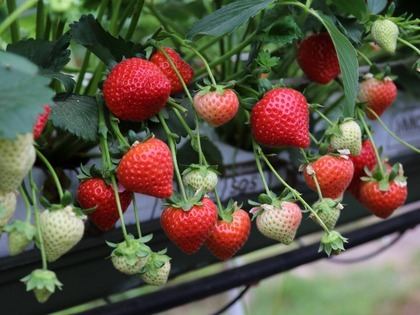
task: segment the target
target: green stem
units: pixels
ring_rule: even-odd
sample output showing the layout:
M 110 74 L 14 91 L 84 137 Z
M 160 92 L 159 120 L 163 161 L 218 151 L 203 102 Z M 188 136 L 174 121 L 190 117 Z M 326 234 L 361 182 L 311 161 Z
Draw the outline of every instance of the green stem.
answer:
M 356 109 L 357 114 L 358 118 L 362 125 L 372 145 L 377 162 L 380 172 L 383 176 L 385 174 L 384 171 L 382 163 L 378 150 L 376 146 L 372 135 L 366 122 L 364 118 L 364 114 L 362 110 L 360 109 Z
M 113 187 L 114 194 L 116 201 L 118 213 L 120 218 L 121 226 L 124 238 L 126 242 L 128 247 L 130 247 L 130 244 L 128 234 L 126 229 L 125 222 L 122 209 L 118 191 L 118 187 L 115 175 L 113 173 L 111 176 L 111 179 Z
M 407 46 L 414 50 L 419 56 L 420 54 L 420 50 L 409 42 L 403 39 L 398 37 L 398 39 L 397 40 Z
M 390 130 L 382 120 L 377 114 L 375 111 L 368 107 L 367 108 L 370 112 L 377 120 L 386 131 L 396 140 L 402 144 L 406 146 L 417 153 L 420 153 L 420 149 L 417 148 L 400 138 Z
M 165 120 L 160 113 L 157 114 L 159 120 L 163 127 L 168 139 L 168 142 L 172 157 L 174 169 L 178 183 L 180 191 L 181 191 L 181 195 L 184 201 L 187 202 L 187 198 L 185 188 L 183 184 L 182 177 L 179 168 L 176 155 L 176 147 L 174 142 L 173 135 L 168 126 Z
M 23 188 L 21 184 L 18 189 L 21 196 L 24 202 L 26 210 L 26 213 L 25 222 L 30 223 L 31 215 L 31 204 L 29 198 L 28 198 L 26 189 Z
M 138 238 L 141 238 L 142 236 L 141 228 L 140 223 L 138 212 L 138 209 L 135 193 L 133 193 L 133 199 L 132 197 L 133 202 L 133 206 L 135 218 L 137 231 L 138 235 Z
M 22 13 L 28 10 L 34 6 L 37 2 L 39 0 L 26 0 L 25 2 L 5 18 L 1 24 L 0 25 L 0 35 L 2 35 L 9 27 L 12 24 L 17 20 Z
M 200 46 L 195 49 L 200 52 L 204 51 L 208 48 L 212 46 L 214 44 L 219 42 L 225 35 L 220 35 L 222 36 L 215 37 L 205 41 L 205 43 Z M 196 54 L 192 51 L 184 57 L 184 60 L 187 61 L 191 60 L 192 58 L 196 56 Z
M 63 190 L 60 182 L 56 172 L 55 173 L 55 169 L 53 167 L 44 155 L 37 149 L 36 150 L 37 157 L 41 159 L 41 160 L 47 168 L 51 175 L 56 186 L 59 196 L 60 200 L 62 199 L 63 195 Z M 35 200 L 33 200 L 34 205 L 35 204 Z
M 331 126 L 333 126 L 333 124 L 330 119 L 326 116 L 319 110 L 316 108 L 312 108 L 313 112 L 314 111 L 323 119 Z
M 312 133 L 309 133 L 309 135 L 312 141 L 318 146 L 319 144 L 319 142 Z
M 29 172 L 29 179 L 31 190 L 32 200 L 34 211 L 34 218 L 39 248 L 41 253 L 42 267 L 45 270 L 47 270 L 47 261 L 46 257 L 44 244 L 42 235 L 41 230 L 41 225 L 39 215 L 39 210 L 37 204 L 37 187 L 33 179 L 33 173 L 31 169 Z
M 109 116 L 110 117 L 109 119 L 111 127 L 114 133 L 117 137 L 117 139 L 120 145 L 128 146 L 129 147 L 130 145 L 121 132 L 119 127 L 118 122 L 119 120 L 114 115 L 110 113 Z
M 178 111 L 182 112 L 184 114 L 188 112 L 188 110 L 186 108 L 179 104 L 175 102 L 175 100 L 171 98 L 169 98 L 167 102 L 172 107 Z
M 270 191 L 270 190 L 265 178 L 261 163 L 260 158 L 261 153 L 261 149 L 259 145 L 256 143 L 254 139 L 252 139 L 253 152 L 257 168 L 260 175 L 261 180 L 265 190 L 268 195 Z
M 10 26 L 10 31 L 11 35 L 12 43 L 19 41 L 19 25 L 18 20 L 15 20 Z M 7 9 L 10 15 L 12 12 L 16 10 L 16 1 L 14 0 L 7 0 Z
M 281 177 L 265 155 L 262 150 L 260 150 L 259 154 L 266 164 L 270 169 L 276 178 L 292 193 L 294 197 L 298 200 L 304 205 L 306 209 L 308 209 L 319 223 L 326 233 L 329 235 L 330 231 L 323 221 L 307 202 L 302 198 L 300 193 L 292 187 Z
M 43 0 L 39 0 L 37 4 L 36 13 L 36 39 L 41 39 L 43 35 L 44 30 L 44 5 Z
M 245 48 L 245 47 L 249 45 L 254 38 L 256 32 L 254 32 L 248 36 L 244 41 L 234 48 L 218 58 L 214 60 L 209 64 L 208 65 L 209 68 L 213 68 L 229 59 L 234 55 Z M 207 67 L 204 69 L 199 69 L 195 74 L 196 78 L 197 77 L 201 75 L 206 71 L 208 71 Z
M 130 40 L 132 37 L 137 26 L 143 9 L 144 3 L 146 1 L 142 0 L 139 0 L 141 1 L 136 1 L 136 6 L 135 6 L 133 15 L 131 19 L 130 24 L 127 31 L 125 38 L 126 40 Z
M 361 57 L 366 61 L 369 66 L 372 66 L 372 63 L 368 57 L 363 53 L 359 50 L 356 50 L 357 52 L 360 56 Z

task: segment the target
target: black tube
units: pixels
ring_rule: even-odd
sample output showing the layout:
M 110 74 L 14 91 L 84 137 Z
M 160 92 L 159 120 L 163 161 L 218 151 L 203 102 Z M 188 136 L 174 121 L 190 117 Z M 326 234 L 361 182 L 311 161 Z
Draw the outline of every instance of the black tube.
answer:
M 325 253 L 318 251 L 319 244 L 317 243 L 245 265 L 181 284 L 164 288 L 156 292 L 143 295 L 139 297 L 103 306 L 81 313 L 86 315 L 95 314 L 109 315 L 112 314 L 124 315 L 135 314 L 152 314 L 163 311 L 194 301 L 201 299 L 244 285 L 249 285 L 263 279 L 271 276 L 319 259 L 327 257 Z M 419 209 L 350 232 L 344 235 L 350 240 L 346 245 L 347 250 L 357 246 L 398 231 L 402 232 L 410 228 L 413 228 L 420 223 L 420 208 Z

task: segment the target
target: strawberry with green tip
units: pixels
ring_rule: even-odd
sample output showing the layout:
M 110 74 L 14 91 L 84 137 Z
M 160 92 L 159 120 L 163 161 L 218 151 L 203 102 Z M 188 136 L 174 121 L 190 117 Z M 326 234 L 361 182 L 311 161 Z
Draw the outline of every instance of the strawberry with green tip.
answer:
M 161 140 L 156 138 L 150 138 L 142 142 L 135 142 L 131 147 L 129 151 L 124 155 L 119 163 L 117 170 L 117 177 L 120 183 L 128 190 L 136 193 L 140 193 L 158 198 L 169 198 L 173 192 L 173 165 L 171 152 L 167 144 Z
M 351 155 L 356 156 L 360 154 L 362 146 L 362 136 L 361 129 L 359 125 L 356 121 L 349 119 L 345 120 L 338 125 L 338 134 L 333 134 L 330 139 L 331 148 L 336 151 L 341 150 L 348 149 Z
M 363 182 L 360 187 L 359 196 L 360 201 L 371 213 L 380 218 L 387 219 L 397 209 L 404 204 L 408 194 L 406 177 L 404 175 L 403 169 L 401 164 L 397 163 L 392 168 L 385 171 L 382 175 L 380 171 L 369 174 L 370 176 L 362 178 Z
M 135 239 L 130 235 L 128 240 L 126 240 L 118 244 L 115 244 L 108 242 L 108 246 L 115 247 L 110 256 L 114 267 L 119 271 L 125 274 L 132 275 L 139 273 L 143 268 L 146 264 L 152 252 L 149 246 L 144 243 L 151 239 L 151 235 L 139 239 Z
M 175 192 L 171 198 L 167 200 L 166 207 L 162 213 L 160 220 L 162 228 L 170 240 L 178 246 L 183 251 L 189 255 L 198 251 L 211 234 L 216 224 L 218 216 L 216 206 L 210 198 L 204 195 L 203 191 L 190 190 L 188 185 L 185 199 Z
M 387 52 L 391 54 L 395 52 L 396 48 L 399 31 L 398 26 L 392 21 L 388 19 L 378 19 L 372 24 L 371 31 L 371 35 L 375 42 Z
M 2 234 L 2 230 L 7 224 L 13 216 L 16 210 L 16 206 L 17 202 L 16 193 L 14 192 L 4 192 L 0 190 L 0 235 Z
M 29 171 L 33 167 L 36 157 L 36 153 L 33 144 L 33 133 L 29 133 L 17 135 L 15 139 L 12 140 L 4 138 L 0 138 L 0 190 L 6 192 L 12 192 L 16 191 Z
M 367 117 L 372 120 L 378 119 L 372 114 L 370 110 L 376 113 L 376 115 L 380 117 L 384 113 L 386 109 L 392 105 L 396 98 L 397 94 L 397 88 L 395 84 L 390 77 L 386 77 L 382 79 L 376 78 L 371 74 L 364 75 L 364 80 L 360 84 L 360 86 L 358 94 L 358 98 L 360 102 L 366 103 L 367 108 L 366 113 Z
M 256 205 L 249 211 L 254 215 L 252 219 L 256 219 L 256 225 L 261 234 L 271 239 L 273 239 L 283 244 L 288 245 L 292 243 L 295 237 L 297 230 L 300 225 L 302 218 L 302 211 L 296 203 L 288 201 L 290 199 L 282 199 L 277 197 L 273 194 L 269 196 L 262 194 L 259 198 L 259 203 L 250 201 L 250 205 Z
M 212 254 L 221 260 L 228 259 L 235 255 L 236 252 L 241 249 L 247 240 L 250 233 L 251 225 L 251 221 L 247 212 L 241 209 L 237 204 L 230 200 L 225 210 L 221 212 L 221 219 L 218 220 L 213 231 L 205 243 L 206 246 Z
M 304 148 L 308 147 L 310 142 L 309 133 L 309 111 L 307 102 L 304 96 L 299 92 L 290 88 L 276 88 L 266 93 L 260 101 L 256 103 L 251 112 L 250 117 L 250 121 L 253 136 L 258 143 L 268 146 L 283 147 L 296 146 L 294 147 Z
M 203 88 L 194 95 L 194 100 L 193 105 L 195 110 L 199 116 L 212 126 L 215 127 L 221 126 L 229 121 L 235 116 L 238 111 L 239 105 L 239 100 L 233 89 L 227 89 L 222 86 L 218 86 L 214 89 L 210 86 Z
M 171 87 L 170 81 L 157 65 L 151 62 L 140 58 L 130 58 L 122 61 L 115 66 L 110 72 L 104 82 L 103 87 L 103 94 L 106 105 L 113 114 L 119 119 L 133 121 L 137 122 L 146 120 L 157 114 L 165 105 L 170 95 Z
M 41 232 L 44 243 L 46 257 L 49 262 L 55 261 L 74 247 L 83 237 L 85 225 L 84 224 L 84 220 L 86 216 L 75 212 L 78 210 L 71 206 L 53 205 L 52 207 L 41 212 L 39 217 Z
M 317 192 L 317 186 L 314 179 L 315 175 L 323 197 L 326 198 L 336 199 L 341 198 L 344 192 L 349 185 L 353 177 L 354 169 L 353 163 L 349 159 L 347 155 L 339 155 L 328 154 L 318 157 L 313 161 L 303 166 L 304 179 L 309 188 Z
M 36 233 L 36 229 L 29 221 L 23 221 L 17 220 L 3 229 L 8 233 L 8 238 L 9 252 L 11 256 L 17 255 L 23 252 L 30 244 L 35 238 Z
M 41 303 L 45 303 L 54 292 L 57 287 L 61 291 L 62 284 L 57 278 L 55 272 L 50 270 L 42 269 L 36 269 L 28 275 L 20 280 L 26 284 L 26 291 L 33 291 L 38 302 Z
M 158 50 L 150 56 L 150 61 L 159 67 L 169 80 L 171 84 L 171 95 L 178 94 L 184 90 L 183 86 L 179 78 L 166 57 L 160 50 Z M 184 61 L 178 53 L 172 48 L 167 47 L 163 49 L 168 56 L 172 61 L 186 85 L 188 85 L 192 80 L 194 76 L 194 70 L 188 63 Z
M 312 213 L 311 212 L 310 218 L 320 225 L 319 218 L 329 230 L 333 230 L 339 218 L 341 211 L 343 207 L 339 200 L 334 200 L 330 198 L 324 198 L 317 201 L 312 205 L 312 209 L 314 210 L 318 217 L 318 218 Z
M 139 275 L 142 280 L 146 283 L 155 286 L 162 286 L 166 284 L 170 273 L 171 268 L 170 257 L 164 254 L 167 251 L 162 251 L 157 253 L 153 252 L 150 257 L 146 265 L 140 273 Z
M 196 190 L 201 189 L 208 193 L 214 190 L 217 185 L 218 181 L 218 173 L 212 167 L 203 165 L 191 164 L 188 168 L 183 171 L 182 175 L 182 179 L 185 186 L 190 185 Z

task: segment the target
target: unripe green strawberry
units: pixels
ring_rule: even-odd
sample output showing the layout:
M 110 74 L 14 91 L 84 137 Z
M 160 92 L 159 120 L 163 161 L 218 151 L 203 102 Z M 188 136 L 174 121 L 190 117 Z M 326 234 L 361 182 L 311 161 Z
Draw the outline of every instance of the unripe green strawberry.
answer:
M 8 232 L 8 238 L 9 252 L 11 256 L 15 256 L 23 252 L 29 245 L 34 239 L 36 234 L 36 228 L 29 222 L 16 220 L 12 224 L 5 227 L 4 231 Z
M 362 140 L 361 129 L 359 125 L 353 120 L 347 120 L 340 124 L 339 128 L 341 135 L 334 135 L 330 138 L 331 148 L 338 151 L 339 150 L 348 149 L 353 156 L 357 156 L 360 154 L 362 146 Z
M 84 222 L 85 216 L 80 216 L 76 214 L 71 206 L 66 206 L 59 209 L 47 209 L 40 213 L 40 224 L 47 260 L 51 262 L 56 260 L 69 251 L 82 239 L 84 232 Z
M 387 52 L 390 53 L 394 53 L 396 49 L 396 46 L 399 33 L 398 26 L 392 21 L 388 19 L 377 19 L 373 24 L 371 29 L 371 33 L 373 38 L 375 42 Z
M 263 210 L 257 217 L 256 222 L 258 230 L 267 237 L 278 241 L 284 244 L 289 245 L 294 239 L 302 218 L 302 213 L 298 205 L 294 203 L 286 201 L 282 201 L 279 208 L 269 204 L 263 204 L 258 208 Z M 255 211 L 254 207 L 251 211 Z
M 13 192 L 19 187 L 22 181 L 32 167 L 35 161 L 36 155 L 35 149 L 33 145 L 33 133 L 28 133 L 23 135 L 19 135 L 13 140 L 2 138 L 0 140 L 0 190 L 7 192 Z
M 202 189 L 207 193 L 213 191 L 217 185 L 218 179 L 216 172 L 211 168 L 207 166 L 202 166 L 193 164 L 188 167 L 182 174 L 182 178 L 184 185 L 188 185 L 192 186 L 195 190 Z
M 16 205 L 17 201 L 16 198 L 16 194 L 13 192 L 4 192 L 0 190 L 0 236 L 2 232 L 2 229 L 10 220 L 13 216 L 16 210 Z
M 146 264 L 151 254 L 151 250 L 150 247 L 138 240 L 132 238 L 127 241 L 124 241 L 118 244 L 107 243 L 112 247 L 116 247 L 111 254 L 111 260 L 114 266 L 117 270 L 121 272 L 129 275 L 133 275 L 139 273 L 143 268 Z
M 152 253 L 152 254 L 147 264 L 144 268 L 140 274 L 140 277 L 148 284 L 156 286 L 160 286 L 165 285 L 167 281 L 171 270 L 170 258 L 166 255 L 159 253 Z
M 57 278 L 55 273 L 53 271 L 42 269 L 37 269 L 32 271 L 33 272 L 20 280 L 26 284 L 26 290 L 34 292 L 35 296 L 39 303 L 43 303 L 47 301 L 53 292 L 54 293 L 56 288 L 61 290 L 62 284 Z
M 329 230 L 333 230 L 339 218 L 341 211 L 343 207 L 339 201 L 328 198 L 324 198 L 319 200 L 313 204 L 312 208 L 316 213 L 317 215 Z M 318 219 L 315 215 L 311 214 L 310 218 L 320 225 L 320 223 Z

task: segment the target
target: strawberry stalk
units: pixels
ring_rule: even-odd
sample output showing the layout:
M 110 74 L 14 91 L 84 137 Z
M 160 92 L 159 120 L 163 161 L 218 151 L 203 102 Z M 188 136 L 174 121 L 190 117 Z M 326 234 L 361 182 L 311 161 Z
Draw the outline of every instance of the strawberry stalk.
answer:
M 377 114 L 376 112 L 369 107 L 366 107 L 369 111 L 376 119 L 387 132 L 396 140 L 402 144 L 406 146 L 417 153 L 420 153 L 420 149 L 417 148 L 408 143 L 402 139 L 400 138 L 390 130 L 382 120 Z
M 133 1 L 136 3 L 134 8 L 134 12 L 131 16 L 131 20 L 125 36 L 126 41 L 131 39 L 138 24 L 141 13 L 142 12 L 145 1 L 143 0 L 139 0 L 141 1 Z M 120 24 L 123 25 L 123 23 Z
M 22 187 L 22 184 L 18 189 L 21 196 L 24 202 L 26 210 L 26 213 L 25 222 L 28 222 L 29 224 L 31 217 L 31 203 L 27 195 L 27 190 Z
M 98 109 L 98 132 L 100 140 L 100 147 L 102 154 L 102 167 L 107 171 L 112 170 L 112 165 L 107 138 L 108 129 L 105 122 L 104 107 L 103 101 L 99 98 L 97 99 Z M 110 176 L 116 201 L 117 207 L 118 212 L 121 224 L 123 235 L 128 247 L 130 247 L 129 237 L 126 229 L 120 198 L 118 191 L 118 187 L 114 171 Z
M 157 114 L 159 120 L 163 127 L 168 139 L 168 142 L 172 157 L 175 172 L 179 188 L 181 192 L 181 195 L 183 199 L 183 201 L 187 202 L 187 197 L 184 186 L 182 180 L 181 172 L 180 172 L 177 160 L 176 151 L 176 147 L 174 142 L 174 138 L 176 135 L 171 132 L 165 120 L 160 113 Z
M 37 245 L 40 250 L 41 254 L 42 268 L 43 270 L 47 270 L 47 261 L 46 257 L 44 244 L 41 229 L 39 214 L 39 210 L 37 204 L 37 192 L 38 190 L 33 178 L 33 174 L 32 169 L 29 173 L 29 181 L 31 189 L 32 204 L 34 211 L 34 219 L 37 233 L 36 237 L 38 241 Z
M 119 145 L 125 146 L 129 147 L 130 145 L 127 141 L 124 136 L 121 132 L 118 125 L 119 119 L 115 117 L 112 113 L 109 113 L 109 119 L 110 125 L 115 136 L 116 136 L 119 143 Z
M 366 122 L 364 118 L 364 114 L 362 110 L 357 108 L 356 110 L 356 114 L 362 125 L 364 129 L 369 140 L 371 141 L 374 153 L 376 158 L 380 173 L 382 176 L 383 177 L 385 173 L 383 167 L 381 160 L 380 155 L 374 142 L 373 137 Z
M 140 222 L 138 214 L 138 208 L 137 203 L 134 192 L 133 194 L 133 198 L 132 199 L 135 218 L 137 231 L 138 233 L 138 238 L 142 238 L 142 234 L 141 229 Z
M 57 189 L 59 196 L 60 200 L 62 199 L 63 195 L 63 190 L 59 179 L 54 169 L 46 157 L 37 149 L 36 150 L 37 157 L 41 159 L 41 160 L 47 168 L 51 175 Z M 34 203 L 36 202 L 34 201 L 33 201 Z

